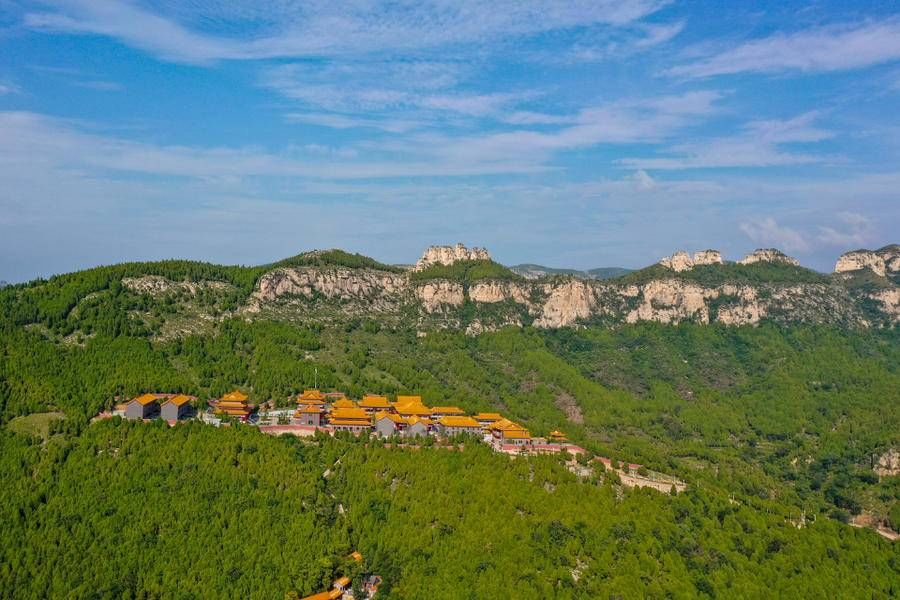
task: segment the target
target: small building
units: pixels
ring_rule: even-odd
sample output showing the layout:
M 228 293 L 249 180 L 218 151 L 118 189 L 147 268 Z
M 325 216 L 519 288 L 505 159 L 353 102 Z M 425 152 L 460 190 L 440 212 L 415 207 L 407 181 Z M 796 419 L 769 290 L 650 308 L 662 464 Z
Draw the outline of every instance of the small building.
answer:
M 375 414 L 374 419 L 374 427 L 377 434 L 382 437 L 389 437 L 393 435 L 401 433 L 407 424 L 403 418 L 396 414 L 384 411 Z
M 393 408 L 387 397 L 373 394 L 366 394 L 359 403 L 358 406 L 370 414 L 374 414 L 377 412 L 388 411 L 392 411 Z
M 349 431 L 357 435 L 363 432 L 371 431 L 372 427 L 371 417 L 363 409 L 355 407 L 349 408 L 336 408 L 331 411 L 328 416 L 329 426 L 335 431 Z
M 147 419 L 156 416 L 160 408 L 158 403 L 159 395 L 147 393 L 133 399 L 127 403 L 125 410 L 125 417 L 129 419 Z
M 496 422 L 503 420 L 503 416 L 498 413 L 478 413 L 473 417 L 482 427 L 486 427 Z
M 531 435 L 524 427 L 507 419 L 503 419 L 488 426 L 493 439 L 497 443 L 503 445 L 510 445 L 523 446 L 531 443 Z
M 167 421 L 176 421 L 181 419 L 187 417 L 190 411 L 190 403 L 194 398 L 185 394 L 180 394 L 169 398 L 165 403 L 163 403 L 160 410 L 162 418 Z
M 252 410 L 251 406 L 248 402 L 248 397 L 237 389 L 221 398 L 216 404 L 215 413 L 219 415 L 226 415 L 238 418 L 245 421 L 247 420 Z
M 298 407 L 311 406 L 319 406 L 324 407 L 326 401 L 326 397 L 319 389 L 306 389 L 300 396 L 299 394 L 297 401 Z
M 566 435 L 562 432 L 558 430 L 555 430 L 549 433 L 548 440 L 551 443 L 563 443 L 568 441 Z
M 502 443 L 518 446 L 526 446 L 531 444 L 531 437 L 529 432 L 524 429 L 507 429 L 502 431 Z
M 337 409 L 358 408 L 357 404 L 351 400 L 347 399 L 346 397 L 342 397 L 331 404 L 331 409 Z
M 351 584 L 351 580 L 348 576 L 343 576 L 333 582 L 333 589 L 338 590 L 342 592 L 346 592 L 350 590 Z
M 481 425 L 473 418 L 466 416 L 445 416 L 437 421 L 437 430 L 442 436 L 447 437 L 462 434 L 480 435 L 482 431 Z
M 455 406 L 436 406 L 431 408 L 431 415 L 433 419 L 438 419 L 449 416 L 465 416 L 465 411 Z
M 301 425 L 318 427 L 322 425 L 322 420 L 324 412 L 324 408 L 320 406 L 310 405 L 298 409 L 294 414 L 294 419 Z
M 424 437 L 429 435 L 432 424 L 429 418 L 411 417 L 405 421 L 408 423 L 403 434 L 407 437 Z
M 407 419 L 411 417 L 428 418 L 432 417 L 431 409 L 421 403 L 421 399 L 419 397 L 407 397 L 409 398 L 418 398 L 418 401 L 400 402 L 395 402 L 393 406 L 395 411 L 401 416 Z

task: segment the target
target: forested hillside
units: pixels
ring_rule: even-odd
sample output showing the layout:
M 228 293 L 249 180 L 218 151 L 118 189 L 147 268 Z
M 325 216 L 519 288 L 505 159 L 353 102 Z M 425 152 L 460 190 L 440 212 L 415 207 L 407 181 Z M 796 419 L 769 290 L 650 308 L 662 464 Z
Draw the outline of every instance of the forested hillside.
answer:
M 223 267 L 178 261 L 106 267 L 0 290 L 0 515 L 4 522 L 0 563 L 0 597 L 275 597 L 319 591 L 337 575 L 361 568 L 385 577 L 382 596 L 404 598 L 514 597 L 518 598 L 827 596 L 838 588 L 848 596 L 887 597 L 900 593 L 900 545 L 844 524 L 861 513 L 900 528 L 900 477 L 877 477 L 872 458 L 900 445 L 900 334 L 895 327 L 849 328 L 811 324 L 739 326 L 643 323 L 550 328 L 512 326 L 469 336 L 457 329 L 424 328 L 414 315 L 389 321 L 332 311 L 328 320 L 239 311 L 265 271 L 299 265 L 399 274 L 397 269 L 336 251 L 296 257 L 276 267 Z M 314 382 L 357 398 L 365 392 L 422 394 L 431 405 L 455 404 L 470 412 L 499 410 L 540 435 L 559 428 L 592 453 L 634 462 L 684 479 L 689 491 L 678 496 L 624 488 L 598 467 L 582 481 L 552 457 L 510 459 L 473 443 L 463 449 L 390 450 L 373 441 L 321 437 L 307 441 L 272 439 L 247 426 L 218 429 L 196 423 L 165 425 L 89 420 L 116 402 L 147 391 L 193 394 L 203 402 L 238 387 L 255 402 L 287 406 Z M 488 261 L 431 268 L 447 281 L 517 281 L 517 276 Z M 364 566 L 348 564 L 343 558 L 355 548 L 365 554 Z M 767 277 L 792 277 L 794 267 L 778 267 Z M 469 303 L 463 308 L 478 316 L 491 309 Z M 741 278 L 760 272 L 725 265 Z M 326 303 L 316 295 L 303 302 Z

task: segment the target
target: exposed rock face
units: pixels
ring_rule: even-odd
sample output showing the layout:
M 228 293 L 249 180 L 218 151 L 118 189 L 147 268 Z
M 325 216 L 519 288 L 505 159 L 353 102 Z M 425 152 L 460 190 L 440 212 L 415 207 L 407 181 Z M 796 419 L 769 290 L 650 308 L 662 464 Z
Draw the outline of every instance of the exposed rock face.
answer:
M 694 265 L 693 261 L 688 253 L 680 250 L 669 257 L 664 257 L 658 263 L 674 271 L 679 272 L 691 269 Z
M 659 261 L 660 264 L 677 272 L 689 270 L 698 265 L 723 264 L 724 261 L 720 252 L 716 250 L 705 250 L 695 253 L 692 258 L 687 252 L 679 251 L 669 257 L 665 257 Z
M 892 448 L 878 458 L 877 462 L 874 468 L 874 472 L 881 477 L 895 476 L 900 475 L 900 451 Z
M 416 280 L 407 273 L 340 267 L 318 267 L 278 268 L 262 276 L 244 312 L 329 319 L 337 315 L 375 315 L 402 323 L 412 315 L 419 328 L 458 328 L 472 334 L 531 321 L 535 327 L 559 328 L 598 318 L 615 322 L 653 321 L 672 324 L 684 321 L 738 325 L 755 324 L 766 318 L 781 323 L 832 323 L 855 327 L 884 326 L 900 322 L 900 288 L 890 282 L 876 289 L 845 287 L 840 281 L 816 283 L 703 284 L 674 274 L 633 283 L 560 277 L 542 281 L 484 279 L 468 283 L 441 279 Z M 717 251 L 704 251 L 692 256 L 680 251 L 663 263 L 674 271 L 682 271 L 700 264 L 717 264 L 723 259 Z M 797 264 L 794 260 L 773 249 L 755 251 L 742 262 L 746 264 L 763 261 Z M 425 260 L 455 260 L 456 256 L 471 257 L 473 251 L 464 248 L 426 253 Z M 128 286 L 149 291 L 177 284 L 150 278 L 127 282 Z M 877 251 L 879 259 L 900 262 L 900 248 L 894 246 Z M 475 312 L 458 310 L 469 303 L 474 304 Z
M 796 266 L 800 264 L 798 260 L 783 253 L 779 249 L 768 248 L 766 249 L 758 249 L 748 255 L 739 261 L 739 264 L 747 265 L 760 262 L 781 263 Z
M 868 268 L 878 275 L 885 276 L 886 272 L 886 265 L 883 257 L 875 252 L 866 250 L 858 250 L 845 253 L 840 256 L 835 267 L 835 272 L 837 273 L 854 271 Z
M 257 285 L 257 290 L 252 294 L 247 310 L 251 312 L 259 312 L 262 305 L 280 300 L 295 298 L 312 299 L 318 296 L 352 305 L 357 313 L 362 309 L 380 312 L 396 310 L 404 301 L 403 297 L 408 291 L 408 281 L 405 275 L 367 269 L 355 269 L 340 267 L 327 268 L 307 267 L 276 269 L 263 275 Z
M 147 275 L 142 277 L 134 278 L 127 277 L 122 279 L 122 284 L 127 288 L 138 293 L 157 295 L 177 291 L 186 291 L 193 295 L 199 291 L 205 289 L 227 290 L 232 287 L 229 283 L 217 281 L 202 281 L 198 282 L 186 281 L 173 281 L 160 276 Z
M 485 280 L 474 283 L 468 290 L 470 299 L 476 302 L 491 303 L 502 302 L 508 300 L 531 307 L 529 286 L 507 281 Z
M 460 283 L 443 280 L 437 280 L 418 285 L 415 291 L 416 295 L 423 305 L 425 312 L 432 313 L 443 310 L 446 306 L 455 307 L 461 306 L 465 302 L 464 288 Z
M 578 320 L 590 317 L 597 303 L 593 288 L 589 283 L 574 279 L 560 285 L 546 285 L 543 290 L 548 296 L 541 309 L 540 315 L 533 324 L 537 327 L 556 328 L 571 325 Z
M 458 261 L 465 260 L 490 260 L 490 256 L 487 250 L 483 248 L 475 247 L 470 249 L 458 242 L 455 246 L 431 246 L 425 250 L 424 254 L 417 262 L 413 269 L 415 271 L 420 271 L 430 266 L 438 264 L 443 265 L 450 265 Z
M 720 252 L 716 250 L 704 250 L 694 254 L 693 259 L 694 266 L 699 265 L 724 264 L 723 258 Z

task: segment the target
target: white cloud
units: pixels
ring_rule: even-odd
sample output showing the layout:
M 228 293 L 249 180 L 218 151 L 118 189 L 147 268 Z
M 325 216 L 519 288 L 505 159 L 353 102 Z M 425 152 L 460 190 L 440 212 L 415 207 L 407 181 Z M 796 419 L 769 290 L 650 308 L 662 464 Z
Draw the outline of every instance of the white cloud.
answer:
M 448 160 L 468 159 L 489 163 L 493 161 L 511 161 L 518 164 L 539 163 L 547 160 L 556 152 L 592 147 L 601 144 L 625 144 L 658 142 L 687 125 L 714 113 L 721 94 L 714 91 L 696 91 L 683 94 L 633 100 L 624 100 L 582 110 L 566 119 L 572 124 L 553 131 L 536 131 L 528 129 L 452 138 L 444 136 L 431 136 L 418 138 L 417 143 L 424 148 L 431 148 L 441 157 Z M 527 118 L 540 121 L 542 116 Z
M 388 118 L 378 119 L 358 117 L 335 113 L 311 113 L 289 113 L 284 116 L 289 122 L 305 123 L 335 129 L 351 129 L 358 128 L 375 129 L 393 133 L 402 133 L 425 126 L 425 122 L 419 121 Z
M 191 10 L 186 3 L 163 4 L 152 12 L 133 3 L 110 0 L 65 0 L 49 10 L 26 14 L 26 26 L 43 31 L 105 35 L 170 60 L 197 63 L 226 59 L 252 59 L 338 55 L 346 53 L 431 48 L 449 44 L 477 44 L 508 37 L 599 24 L 618 26 L 629 24 L 656 11 L 668 2 L 659 0 L 500 0 L 489 3 L 473 0 L 460 0 L 450 3 L 437 0 L 409 3 L 369 0 L 347 3 L 313 0 L 299 4 L 275 4 L 235 3 L 232 7 L 202 2 L 199 9 Z M 253 39 L 239 39 L 226 34 L 235 22 L 255 32 Z M 226 23 L 221 32 L 208 32 L 210 25 Z M 187 26 L 193 22 L 203 22 L 205 30 Z
M 739 229 L 755 243 L 761 246 L 772 246 L 788 252 L 806 252 L 810 250 L 810 246 L 803 234 L 795 229 L 779 225 L 771 216 L 760 220 L 748 221 L 740 224 Z
M 0 82 L 0 96 L 5 95 L 11 94 L 20 93 L 21 91 L 19 87 L 11 83 L 5 82 Z
M 764 72 L 769 73 L 786 71 L 819 72 L 835 71 L 867 67 L 900 59 L 900 19 L 894 18 L 879 22 L 871 21 L 849 25 L 831 26 L 792 33 L 780 33 L 744 43 L 734 48 L 669 69 L 669 75 L 688 77 L 704 77 L 745 72 Z
M 345 113 L 364 112 L 368 120 L 385 117 L 396 120 L 398 111 L 421 111 L 458 114 L 464 116 L 481 116 L 493 114 L 508 105 L 531 95 L 523 93 L 477 93 L 448 90 L 467 76 L 467 68 L 455 63 L 385 61 L 331 61 L 317 64 L 293 63 L 267 69 L 262 78 L 262 85 L 306 106 L 320 110 Z
M 842 160 L 837 157 L 783 150 L 782 146 L 793 144 L 806 144 L 830 139 L 834 134 L 830 131 L 815 126 L 814 122 L 820 115 L 814 111 L 786 120 L 772 120 L 754 121 L 745 125 L 742 132 L 735 135 L 681 143 L 670 148 L 668 152 L 676 156 L 657 158 L 626 158 L 619 161 L 621 165 L 634 168 L 671 170 L 701 168 L 760 167 L 807 164 Z
M 824 244 L 844 249 L 852 247 L 864 247 L 877 238 L 877 234 L 874 223 L 867 216 L 854 212 L 841 212 L 836 215 L 837 219 L 841 224 L 840 229 L 829 226 L 820 226 L 817 239 Z

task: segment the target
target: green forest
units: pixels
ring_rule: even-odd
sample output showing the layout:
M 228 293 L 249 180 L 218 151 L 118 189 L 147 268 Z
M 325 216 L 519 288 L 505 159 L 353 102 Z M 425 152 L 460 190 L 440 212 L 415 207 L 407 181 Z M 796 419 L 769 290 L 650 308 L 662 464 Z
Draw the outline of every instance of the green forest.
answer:
M 871 469 L 876 456 L 900 445 L 900 332 L 894 329 L 849 330 L 808 324 L 747 326 L 638 324 L 543 330 L 512 327 L 475 336 L 436 330 L 421 336 L 413 322 L 389 325 L 363 317 L 331 323 L 250 320 L 228 314 L 246 298 L 264 268 L 170 261 L 105 267 L 0 290 L 0 537 L 0 597 L 144 598 L 293 597 L 324 590 L 337 575 L 375 573 L 384 578 L 379 598 L 888 597 L 900 596 L 900 544 L 846 523 L 864 513 L 900 528 L 900 477 L 877 477 Z M 429 405 L 455 404 L 468 411 L 499 411 L 540 435 L 559 428 L 592 453 L 637 463 L 684 479 L 689 490 L 677 496 L 623 487 L 600 469 L 581 479 L 553 457 L 509 458 L 478 444 L 403 450 L 363 437 L 271 438 L 246 425 L 218 428 L 190 422 L 177 425 L 90 419 L 118 401 L 147 391 L 195 394 L 202 403 L 238 387 L 254 401 L 286 406 L 315 381 L 324 389 L 349 393 L 421 394 Z M 190 297 L 141 295 L 122 285 L 121 278 L 149 274 L 177 281 L 224 282 Z M 157 334 L 190 303 L 200 303 L 218 317 L 197 333 L 166 337 Z M 368 258 L 337 252 L 298 256 L 284 263 L 386 269 Z M 497 276 L 490 265 L 464 264 L 447 276 L 466 280 Z M 356 548 L 366 557 L 361 565 L 345 559 Z

